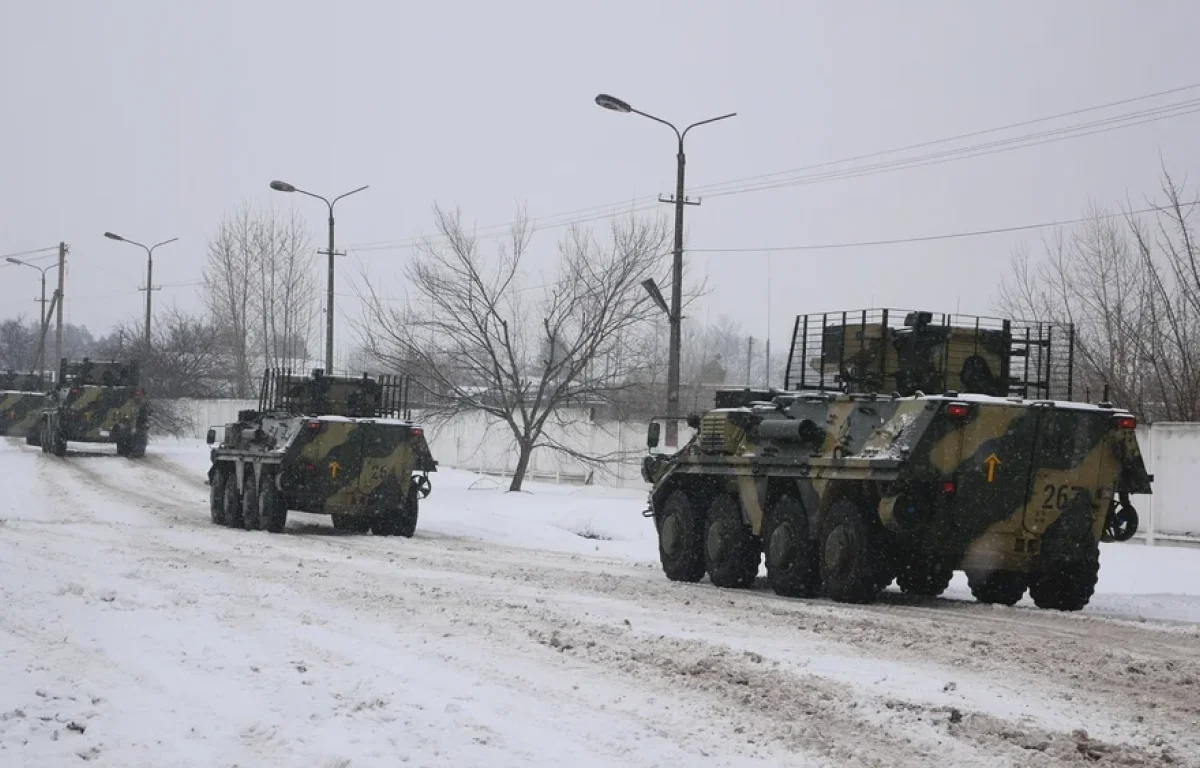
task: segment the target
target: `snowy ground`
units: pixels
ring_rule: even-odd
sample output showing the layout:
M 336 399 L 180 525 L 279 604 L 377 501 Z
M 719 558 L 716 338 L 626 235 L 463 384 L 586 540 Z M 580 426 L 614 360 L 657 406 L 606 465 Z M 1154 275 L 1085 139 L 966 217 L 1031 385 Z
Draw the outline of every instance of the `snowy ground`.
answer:
M 208 523 L 205 446 L 153 443 L 144 461 L 84 454 L 55 459 L 9 439 L 0 442 L 0 765 L 218 766 L 717 765 L 1200 765 L 1200 549 L 1104 545 L 1099 592 L 1085 613 L 1073 615 L 975 605 L 961 580 L 940 600 L 914 600 L 892 592 L 868 608 L 778 598 L 764 586 L 745 592 L 671 583 L 658 571 L 652 525 L 641 517 L 641 492 L 532 485 L 532 493 L 504 494 L 495 480 L 455 471 L 438 472 L 414 540 L 336 534 L 324 518 L 293 515 L 286 535 L 228 530 Z

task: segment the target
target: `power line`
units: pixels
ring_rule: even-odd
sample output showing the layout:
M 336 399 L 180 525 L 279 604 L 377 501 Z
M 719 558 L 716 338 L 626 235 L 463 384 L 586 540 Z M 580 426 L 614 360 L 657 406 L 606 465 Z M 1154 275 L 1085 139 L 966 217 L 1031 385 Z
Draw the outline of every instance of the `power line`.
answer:
M 826 250 L 906 244 L 994 235 L 1084 223 L 1101 219 L 1105 220 L 1109 219 L 1162 211 L 1162 207 L 1151 207 L 1143 209 L 1119 213 L 1094 215 L 1080 218 L 964 232 L 880 240 L 786 246 L 723 248 L 694 248 L 687 251 L 695 253 L 754 253 L 780 251 L 793 251 Z M 1180 207 L 1188 208 L 1200 205 L 1200 200 L 1184 204 Z
M 1073 138 L 1078 138 L 1200 111 L 1200 99 L 1194 99 L 1024 135 L 941 152 L 896 159 L 876 164 L 789 179 L 779 179 L 789 175 L 958 141 L 1144 101 L 1200 88 L 1197 83 L 995 127 L 807 166 L 694 187 L 691 192 L 709 192 L 714 197 L 863 176 L 972 158 Z M 656 208 L 656 197 L 644 197 L 611 204 L 593 206 L 531 219 L 531 223 L 544 230 L 603 219 L 619 213 L 638 213 Z M 426 239 L 441 240 L 442 236 L 433 235 L 348 246 L 348 250 L 363 251 L 397 250 L 414 246 Z M 513 223 L 476 228 L 475 235 L 498 234 Z M 602 211 L 596 215 L 555 221 L 573 213 Z M 776 178 L 777 181 L 756 185 L 745 183 Z
M 710 198 L 874 175 L 888 172 L 936 165 L 957 160 L 969 159 L 1113 131 L 1166 119 L 1200 112 L 1200 99 L 1141 112 L 1113 117 L 1091 122 L 993 142 L 889 161 L 872 165 L 798 177 L 710 193 Z
M 58 252 L 58 246 L 31 250 L 0 255 L 0 259 L 15 258 L 28 255 L 48 253 L 48 255 L 27 260 L 30 261 L 37 261 L 46 259 L 51 257 Z M 14 267 L 19 265 L 7 263 L 2 266 L 9 267 Z
M 1200 88 L 1199 83 L 1073 110 L 1049 116 L 1025 120 L 1001 126 L 918 143 L 892 149 L 884 150 L 842 159 L 814 164 L 797 168 L 706 185 L 694 188 L 696 192 L 713 190 L 750 181 L 769 178 L 878 157 L 967 139 L 1011 129 L 1027 126 L 1138 102 L 1195 89 Z

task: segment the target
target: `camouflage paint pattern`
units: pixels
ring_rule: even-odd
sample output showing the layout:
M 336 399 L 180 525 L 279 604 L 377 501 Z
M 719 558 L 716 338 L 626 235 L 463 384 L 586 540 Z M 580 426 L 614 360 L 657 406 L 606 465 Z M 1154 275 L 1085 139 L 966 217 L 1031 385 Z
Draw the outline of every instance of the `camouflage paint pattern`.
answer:
M 14 391 L 0 391 L 0 435 L 7 436 L 25 437 L 35 430 L 40 420 L 45 395 L 40 392 Z
M 850 498 L 872 513 L 896 541 L 936 554 L 948 568 L 1029 572 L 1038 565 L 1039 540 L 1061 514 L 1083 508 L 1092 517 L 1094 538 L 1099 542 L 1108 510 L 1121 484 L 1128 493 L 1149 493 L 1149 481 L 1133 430 L 1119 427 L 1123 411 L 1075 403 L 1058 403 L 976 395 L 906 397 L 787 393 L 772 400 L 706 412 L 694 439 L 675 456 L 648 462 L 644 471 L 653 484 L 650 508 L 659 513 L 675 488 L 687 490 L 701 508 L 722 493 L 735 493 L 753 533 L 761 536 L 765 510 L 785 493 L 799 499 L 809 520 L 809 538 L 816 538 L 823 516 L 839 499 Z
M 878 322 L 825 327 L 821 344 L 824 353 L 808 357 L 808 368 L 830 382 L 836 377 L 855 384 L 858 391 L 896 392 L 910 396 L 917 392 L 934 393 L 946 390 L 1003 396 L 1008 393 L 1008 365 L 1006 337 L 1002 331 L 948 326 L 926 326 L 919 329 L 887 327 Z
M 101 443 L 117 442 L 118 438 L 135 434 L 144 434 L 148 427 L 148 405 L 141 390 L 133 386 L 70 385 L 52 391 L 45 396 L 44 415 L 67 441 Z

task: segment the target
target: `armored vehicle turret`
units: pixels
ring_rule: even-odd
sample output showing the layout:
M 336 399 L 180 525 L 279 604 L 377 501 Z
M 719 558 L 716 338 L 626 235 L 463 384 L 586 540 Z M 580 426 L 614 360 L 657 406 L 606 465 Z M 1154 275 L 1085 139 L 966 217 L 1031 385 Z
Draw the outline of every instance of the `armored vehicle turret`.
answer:
M 117 361 L 91 360 L 86 357 L 79 361 L 61 360 L 57 380 L 45 396 L 39 424 L 39 441 L 43 451 L 62 456 L 66 454 L 68 441 L 91 443 L 115 443 L 118 455 L 135 458 L 144 456 L 148 441 L 150 408 L 139 382 L 139 367 L 135 361 Z
M 647 457 L 642 474 L 652 485 L 648 511 L 658 530 L 662 565 L 669 579 L 698 581 L 706 572 L 716 586 L 744 587 L 754 582 L 764 555 L 768 580 L 779 594 L 794 596 L 825 594 L 837 601 L 868 602 L 895 579 L 906 594 L 940 595 L 956 569 L 965 571 L 973 594 L 979 601 L 1014 605 L 1027 591 L 1039 607 L 1078 611 L 1090 600 L 1098 576 L 1100 541 L 1132 537 L 1138 521 L 1128 496 L 1150 492 L 1150 482 L 1136 441 L 1134 415 L 1107 403 L 1095 405 L 1074 401 L 1074 330 L 1067 326 L 874 309 L 797 317 L 784 389 L 718 392 L 714 409 L 689 419 L 696 435 L 675 455 Z M 648 443 L 657 446 L 659 425 L 652 422 Z
M 437 470 L 421 426 L 412 422 L 408 407 L 408 378 L 333 377 L 318 369 L 309 376 L 298 376 L 284 370 L 265 370 L 257 410 L 240 411 L 237 422 L 225 426 L 223 440 L 216 445 L 216 429 L 209 429 L 212 465 L 209 472 L 211 521 L 232 527 L 282 532 L 289 510 L 331 515 L 336 529 L 412 537 L 417 524 L 419 501 L 432 491 L 428 473 Z

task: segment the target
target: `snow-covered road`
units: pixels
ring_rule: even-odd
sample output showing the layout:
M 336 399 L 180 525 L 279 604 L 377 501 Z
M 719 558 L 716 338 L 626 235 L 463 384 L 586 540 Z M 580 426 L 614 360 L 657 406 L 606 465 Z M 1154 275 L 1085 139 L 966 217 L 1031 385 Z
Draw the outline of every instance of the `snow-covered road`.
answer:
M 766 589 L 734 591 L 668 582 L 656 567 L 652 525 L 640 517 L 640 493 L 537 486 L 534 493 L 503 494 L 491 480 L 459 472 L 439 472 L 414 540 L 336 534 L 324 519 L 294 514 L 285 535 L 228 530 L 208 523 L 204 446 L 153 444 L 145 461 L 77 455 L 60 460 L 8 440 L 0 441 L 0 765 L 224 766 L 565 765 L 1013 765 L 1101 764 L 1200 765 L 1200 550 L 1105 545 L 1100 590 L 1090 610 L 1077 616 L 972 604 L 958 580 L 946 599 L 921 602 L 890 591 L 873 607 L 781 599 Z

